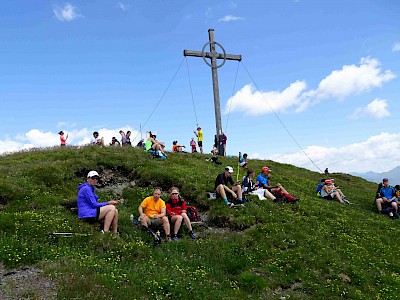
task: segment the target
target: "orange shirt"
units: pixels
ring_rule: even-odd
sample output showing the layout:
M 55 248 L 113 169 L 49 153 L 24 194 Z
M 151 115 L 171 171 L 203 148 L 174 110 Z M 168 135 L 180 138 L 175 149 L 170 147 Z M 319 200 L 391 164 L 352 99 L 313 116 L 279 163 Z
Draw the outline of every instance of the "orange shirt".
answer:
M 165 202 L 160 198 L 156 203 L 154 200 L 154 196 L 152 196 L 145 198 L 142 202 L 140 206 L 142 206 L 145 210 L 144 212 L 146 216 L 150 217 L 151 218 L 156 214 L 160 214 L 162 208 L 166 208 Z

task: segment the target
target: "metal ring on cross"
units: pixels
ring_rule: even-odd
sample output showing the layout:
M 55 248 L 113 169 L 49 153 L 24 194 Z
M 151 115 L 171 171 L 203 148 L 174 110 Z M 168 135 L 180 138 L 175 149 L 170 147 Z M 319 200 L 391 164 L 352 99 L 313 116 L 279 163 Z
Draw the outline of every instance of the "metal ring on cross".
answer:
M 223 60 L 221 64 L 220 65 L 216 65 L 215 68 L 219 68 L 223 66 L 225 64 L 226 60 L 226 52 L 222 45 L 217 42 L 213 41 L 215 42 L 208 42 L 203 46 L 202 51 L 202 57 L 205 63 L 212 68 L 213 68 L 212 64 L 209 63 L 206 59 L 205 55 L 206 53 L 204 51 L 207 46 L 212 44 L 217 45 L 222 49 L 223 53 Z M 213 57 L 216 58 L 217 58 L 217 55 L 215 55 L 219 53 L 215 52 L 215 54 L 212 52 L 210 52 Z

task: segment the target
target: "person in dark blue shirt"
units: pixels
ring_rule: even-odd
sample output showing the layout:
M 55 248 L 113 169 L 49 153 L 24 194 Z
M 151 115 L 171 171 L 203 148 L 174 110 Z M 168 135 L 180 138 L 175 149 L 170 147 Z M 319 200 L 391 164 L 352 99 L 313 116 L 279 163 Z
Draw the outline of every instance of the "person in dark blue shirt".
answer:
M 398 206 L 396 194 L 396 191 L 394 187 L 390 186 L 389 181 L 386 177 L 382 181 L 383 185 L 380 189 L 379 191 L 380 197 L 376 199 L 376 204 L 379 212 L 382 212 L 382 208 L 385 207 L 391 207 L 393 211 L 389 213 L 389 217 L 398 219 L 399 217 L 397 212 L 398 210 Z
M 233 197 L 233 198 L 238 200 L 239 202 L 243 202 L 242 196 L 242 192 L 241 187 L 238 182 L 235 183 L 232 178 L 232 174 L 234 171 L 232 167 L 228 166 L 225 169 L 224 173 L 219 174 L 216 178 L 215 183 L 215 192 L 222 197 L 225 203 L 229 206 L 233 206 L 233 204 L 229 202 L 228 203 L 227 195 L 225 194 L 230 193 Z M 227 187 L 229 182 L 232 186 L 232 188 Z

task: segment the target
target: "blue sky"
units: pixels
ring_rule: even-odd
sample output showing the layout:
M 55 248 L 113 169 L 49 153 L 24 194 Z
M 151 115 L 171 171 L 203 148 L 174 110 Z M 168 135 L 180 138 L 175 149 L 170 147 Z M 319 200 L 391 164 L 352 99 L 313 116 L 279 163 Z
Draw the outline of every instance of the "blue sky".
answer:
M 229 61 L 218 70 L 222 113 L 222 126 L 228 137 L 228 155 L 237 155 L 239 151 L 248 153 L 250 158 L 264 158 L 293 164 L 317 171 L 307 156 L 320 168 L 338 172 L 388 171 L 400 164 L 399 98 L 400 50 L 400 2 L 394 0 L 366 1 L 313 1 L 303 0 L 249 1 L 102 1 L 1 1 L 0 6 L 0 119 L 0 154 L 35 147 L 59 145 L 58 131 L 63 130 L 69 134 L 68 145 L 82 145 L 88 143 L 93 131 L 99 131 L 108 144 L 120 129 L 131 130 L 136 140 L 140 139 L 139 129 L 155 131 L 170 150 L 173 139 L 188 147 L 197 122 L 203 129 L 206 153 L 212 149 L 215 126 L 211 70 L 201 58 L 183 57 L 183 49 L 200 50 L 208 40 L 208 28 L 214 28 L 216 40 L 231 54 L 242 54 L 243 62 Z M 176 77 L 167 89 L 177 69 Z M 189 77 L 193 93 L 192 100 Z

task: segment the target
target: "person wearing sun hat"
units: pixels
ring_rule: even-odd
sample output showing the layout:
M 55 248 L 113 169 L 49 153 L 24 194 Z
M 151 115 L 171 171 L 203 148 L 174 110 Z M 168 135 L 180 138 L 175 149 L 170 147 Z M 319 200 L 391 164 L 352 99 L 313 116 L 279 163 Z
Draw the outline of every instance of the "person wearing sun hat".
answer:
M 219 196 L 223 198 L 224 202 L 229 206 L 233 206 L 233 204 L 228 201 L 227 197 L 227 193 L 229 193 L 235 199 L 242 203 L 243 202 L 242 195 L 242 191 L 240 186 L 237 181 L 236 183 L 235 183 L 232 178 L 232 174 L 234 171 L 232 167 L 228 166 L 226 166 L 224 172 L 220 174 L 217 175 L 215 182 L 215 191 Z M 232 188 L 227 187 L 229 182 L 232 186 Z
M 278 183 L 277 185 L 270 185 L 270 174 L 272 171 L 269 167 L 265 166 L 261 169 L 261 173 L 257 176 L 256 181 L 256 185 L 257 183 L 259 188 L 263 188 L 268 190 L 272 193 L 278 193 L 286 198 L 287 200 L 292 202 L 300 200 L 299 198 L 296 198 L 288 193 L 283 187 L 282 185 Z
M 83 219 L 91 223 L 94 222 L 104 220 L 104 227 L 102 233 L 110 231 L 110 227 L 112 227 L 113 234 L 118 232 L 118 211 L 116 206 L 121 200 L 113 200 L 106 202 L 98 202 L 98 197 L 95 193 L 95 187 L 97 184 L 100 177 L 97 171 L 91 170 L 87 175 L 87 182 L 79 185 L 78 188 L 79 192 L 77 198 L 78 218 Z

